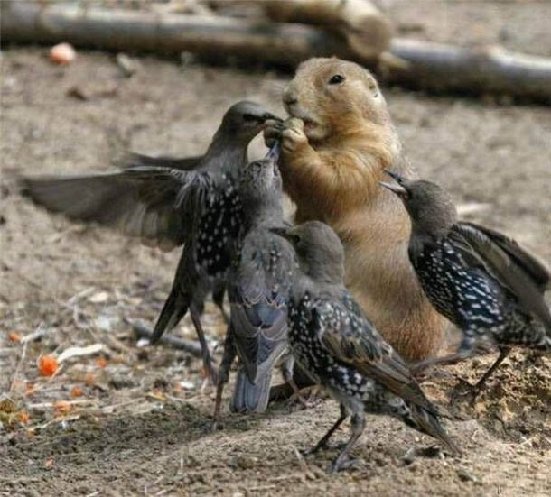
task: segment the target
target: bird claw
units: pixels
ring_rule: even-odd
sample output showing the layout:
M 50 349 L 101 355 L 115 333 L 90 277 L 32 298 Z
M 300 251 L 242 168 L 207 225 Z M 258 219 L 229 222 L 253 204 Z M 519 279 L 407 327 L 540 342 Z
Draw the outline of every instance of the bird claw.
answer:
M 211 432 L 216 432 L 224 429 L 224 424 L 219 419 L 215 419 L 210 423 L 209 430 Z
M 330 464 L 327 471 L 329 474 L 333 474 L 343 470 L 358 466 L 360 464 L 360 460 L 357 458 L 351 458 L 347 456 L 344 459 L 339 456 Z
M 348 444 L 345 442 L 337 444 L 320 443 L 309 449 L 305 449 L 300 451 L 302 455 L 306 457 L 317 453 L 321 451 L 330 450 L 341 450 Z
M 482 392 L 482 387 L 479 383 L 473 384 L 463 379 L 458 377 L 458 384 L 454 388 L 452 396 L 452 403 L 460 399 L 460 398 L 464 398 L 469 399 L 469 403 L 470 407 L 474 407 L 475 403 L 479 396 Z

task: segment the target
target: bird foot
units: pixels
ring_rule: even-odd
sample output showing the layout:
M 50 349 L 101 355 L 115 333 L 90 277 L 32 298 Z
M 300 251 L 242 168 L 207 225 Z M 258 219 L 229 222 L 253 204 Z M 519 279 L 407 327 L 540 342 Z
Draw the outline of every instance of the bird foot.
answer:
M 304 410 L 313 408 L 320 404 L 322 400 L 319 398 L 312 398 L 312 396 L 308 396 L 308 398 L 306 398 L 299 393 L 294 393 L 290 398 L 288 402 L 289 407 L 293 410 L 298 406 Z
M 320 443 L 309 449 L 305 449 L 301 451 L 301 454 L 306 457 L 317 453 L 321 451 L 336 449 L 337 450 L 341 450 L 348 444 L 345 442 L 337 444 Z
M 452 403 L 464 399 L 469 401 L 470 407 L 474 407 L 476 401 L 482 392 L 484 385 L 479 383 L 473 384 L 463 379 L 458 377 L 458 382 L 454 388 L 451 398 Z
M 357 466 L 361 463 L 360 459 L 356 458 L 351 458 L 347 456 L 343 457 L 339 456 L 330 464 L 327 470 L 328 474 L 333 474 L 343 470 L 352 468 Z
M 214 433 L 215 432 L 220 431 L 224 429 L 224 425 L 222 421 L 218 419 L 213 419 L 210 424 L 209 429 L 209 431 Z

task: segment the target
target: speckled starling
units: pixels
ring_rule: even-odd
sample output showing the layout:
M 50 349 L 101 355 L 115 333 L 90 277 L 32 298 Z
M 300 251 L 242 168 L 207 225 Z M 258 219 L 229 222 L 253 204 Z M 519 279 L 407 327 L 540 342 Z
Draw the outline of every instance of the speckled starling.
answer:
M 344 252 L 339 238 L 330 227 L 320 222 L 314 221 L 287 229 L 283 235 L 292 242 L 299 262 L 300 270 L 295 270 L 291 295 L 288 301 L 288 340 L 296 361 L 305 369 L 315 382 L 322 385 L 341 404 L 341 416 L 328 432 L 310 452 L 315 452 L 325 447 L 333 433 L 347 417 L 351 415 L 351 436 L 344 448 L 331 465 L 330 470 L 335 471 L 346 468 L 354 462 L 348 454 L 360 436 L 365 426 L 365 413 L 386 414 L 402 420 L 408 425 L 438 439 L 454 453 L 460 453 L 439 423 L 437 408 L 428 401 L 403 360 L 383 339 L 344 286 Z
M 448 193 L 436 184 L 425 180 L 407 180 L 391 172 L 387 172 L 397 183 L 381 183 L 402 199 L 412 221 L 412 231 L 408 248 L 409 257 L 427 297 L 435 308 L 462 330 L 463 338 L 457 353 L 419 363 L 418 368 L 433 364 L 451 363 L 469 357 L 476 346 L 488 341 L 501 349 L 499 358 L 474 387 L 472 392 L 476 395 L 492 373 L 507 355 L 510 346 L 516 345 L 543 350 L 551 351 L 551 316 L 544 299 L 544 293 L 550 286 L 551 277 L 544 265 L 513 240 L 491 229 L 471 223 L 457 221 L 456 210 Z
M 255 102 L 242 101 L 229 108 L 206 153 L 201 158 L 183 159 L 150 158 L 132 154 L 125 170 L 115 172 L 66 178 L 27 178 L 22 181 L 24 192 L 37 203 L 54 212 L 61 212 L 71 219 L 118 227 L 124 234 L 141 237 L 144 242 L 170 248 L 183 244 L 183 251 L 174 280 L 173 287 L 154 328 L 154 341 L 177 324 L 189 310 L 202 347 L 204 366 L 216 383 L 216 369 L 211 363 L 209 348 L 202 330 L 200 319 L 205 300 L 214 283 L 225 278 L 230 262 L 233 238 L 237 237 L 240 224 L 241 207 L 236 188 L 239 171 L 247 165 L 247 149 L 249 142 L 265 127 L 267 119 L 279 120 Z
M 291 282 L 292 271 L 295 265 L 293 248 L 286 240 L 269 230 L 283 226 L 282 185 L 275 154 L 269 154 L 265 160 L 250 163 L 240 174 L 238 192 L 243 211 L 242 226 L 235 258 L 228 275 L 228 292 L 230 304 L 230 324 L 225 344 L 224 356 L 220 369 L 220 380 L 215 411 L 217 419 L 223 385 L 228 381 L 229 367 L 237 354 L 241 364 L 230 409 L 239 412 L 263 412 L 267 406 L 273 367 L 287 350 L 287 317 L 286 302 Z M 286 379 L 292 381 L 292 370 L 285 367 Z

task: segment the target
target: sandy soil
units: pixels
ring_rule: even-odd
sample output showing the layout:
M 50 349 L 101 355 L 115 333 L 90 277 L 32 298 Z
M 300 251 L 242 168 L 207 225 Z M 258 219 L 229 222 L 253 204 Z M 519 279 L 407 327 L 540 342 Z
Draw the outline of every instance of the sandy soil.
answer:
M 409 447 L 429 446 L 432 442 L 392 420 L 372 417 L 355 454 L 365 462 L 357 469 L 336 476 L 324 474 L 334 450 L 315 458 L 302 458 L 298 451 L 314 443 L 337 416 L 337 405 L 329 399 L 310 410 L 297 410 L 278 403 L 264 416 L 245 417 L 227 414 L 223 431 L 211 432 L 208 415 L 212 407 L 212 391 L 202 388 L 198 361 L 172 349 L 137 345 L 124 316 L 153 321 L 168 292 L 178 253 L 163 254 L 100 228 L 75 226 L 59 218 L 53 218 L 19 198 L 12 178 L 14 172 L 29 174 L 102 170 L 123 150 L 184 155 L 202 152 L 226 107 L 242 97 L 257 99 L 281 114 L 280 93 L 289 76 L 200 67 L 143 57 L 139 73 L 132 79 L 122 79 L 111 55 L 80 52 L 78 61 L 67 68 L 54 67 L 44 58 L 45 49 L 9 49 L 2 53 L 0 256 L 0 368 L 0 399 L 12 399 L 0 403 L 0 495 L 227 495 L 232 497 L 270 495 L 335 495 L 542 496 L 551 494 L 551 360 L 516 352 L 504 365 L 474 408 L 457 395 L 457 375 L 471 381 L 483 373 L 493 355 L 449 368 L 424 382 L 426 393 L 450 413 L 447 427 L 466 453 L 460 458 L 419 458 L 407 465 L 401 458 Z M 459 204 L 476 210 L 467 218 L 506 231 L 550 263 L 551 113 L 548 108 L 499 106 L 486 101 L 426 97 L 393 90 L 385 93 L 408 155 L 420 172 L 450 188 Z M 489 42 L 505 37 L 507 47 L 551 56 L 551 40 L 543 22 L 551 17 L 551 6 L 544 2 L 412 2 L 388 0 L 384 3 L 396 20 L 424 23 L 423 38 L 465 43 L 481 31 Z M 101 354 L 68 359 L 54 378 L 40 378 L 36 365 L 38 355 L 93 344 L 104 344 Z M 217 312 L 209 306 L 204 322 L 214 344 L 223 336 L 224 328 Z M 17 338 L 44 329 L 44 336 L 24 346 Z M 84 101 L 67 95 L 74 87 L 91 97 Z M 188 319 L 178 332 L 193 338 Z M 253 153 L 260 154 L 263 146 L 256 142 Z

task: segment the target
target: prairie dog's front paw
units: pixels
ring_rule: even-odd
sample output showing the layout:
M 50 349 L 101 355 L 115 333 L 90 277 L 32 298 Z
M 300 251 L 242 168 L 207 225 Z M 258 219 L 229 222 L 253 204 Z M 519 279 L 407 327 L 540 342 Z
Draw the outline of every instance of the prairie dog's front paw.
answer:
M 294 153 L 299 148 L 309 142 L 304 132 L 304 122 L 300 119 L 292 117 L 285 121 L 285 130 L 281 133 L 282 141 L 282 150 L 286 153 Z

